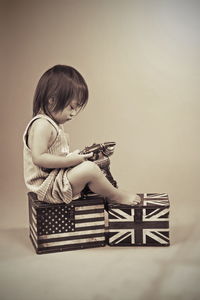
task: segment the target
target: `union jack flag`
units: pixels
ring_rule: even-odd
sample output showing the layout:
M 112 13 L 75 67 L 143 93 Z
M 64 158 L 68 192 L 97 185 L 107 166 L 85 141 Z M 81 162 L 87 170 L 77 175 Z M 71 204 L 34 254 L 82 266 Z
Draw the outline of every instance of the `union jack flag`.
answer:
M 105 231 L 104 208 L 104 200 L 98 196 L 91 197 L 89 199 L 74 200 L 69 204 L 62 203 L 60 204 L 50 204 L 34 200 L 33 194 L 29 193 L 29 209 L 30 231 L 30 238 L 38 254 L 41 253 L 62 251 L 76 249 L 104 246 L 105 244 Z
M 140 194 L 142 201 L 139 205 L 135 206 L 131 206 L 119 205 L 110 204 L 108 209 L 109 221 L 109 227 L 108 231 L 109 241 L 109 245 L 114 246 L 165 246 L 169 245 L 169 200 L 167 194 L 157 194 Z

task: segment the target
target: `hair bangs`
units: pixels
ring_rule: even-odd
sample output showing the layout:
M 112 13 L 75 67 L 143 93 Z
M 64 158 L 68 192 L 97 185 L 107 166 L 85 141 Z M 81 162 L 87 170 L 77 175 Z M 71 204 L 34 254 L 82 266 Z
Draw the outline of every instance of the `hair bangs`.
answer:
M 86 105 L 88 101 L 89 93 L 87 87 L 86 87 L 83 85 L 79 85 L 77 89 L 76 90 L 76 94 L 75 98 L 77 101 L 80 108 L 83 109 Z

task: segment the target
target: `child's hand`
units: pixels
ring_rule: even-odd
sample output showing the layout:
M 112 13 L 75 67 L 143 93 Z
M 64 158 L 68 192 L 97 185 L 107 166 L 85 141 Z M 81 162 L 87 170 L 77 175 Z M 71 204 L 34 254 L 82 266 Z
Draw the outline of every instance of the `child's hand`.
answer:
M 93 152 L 86 154 L 81 154 L 81 156 L 83 156 L 85 160 L 91 158 L 93 156 Z
M 85 154 L 79 154 L 80 152 L 80 150 L 78 149 L 68 154 L 67 157 L 73 164 L 74 165 L 80 164 L 82 162 L 92 157 L 93 155 L 93 153 Z
M 84 160 L 91 158 L 93 156 L 93 152 L 86 154 L 80 154 L 81 151 L 78 149 L 77 149 L 71 153 L 77 154 L 82 157 L 84 158 Z

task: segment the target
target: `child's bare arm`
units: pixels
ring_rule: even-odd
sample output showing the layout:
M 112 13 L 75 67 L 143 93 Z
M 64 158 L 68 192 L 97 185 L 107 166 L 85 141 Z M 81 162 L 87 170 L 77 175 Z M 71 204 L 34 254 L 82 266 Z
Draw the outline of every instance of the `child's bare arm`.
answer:
M 75 151 L 66 156 L 52 155 L 54 154 L 47 153 L 48 147 L 51 140 L 52 140 L 53 130 L 52 126 L 47 122 L 43 122 L 37 123 L 35 122 L 34 126 L 32 128 L 30 138 L 30 147 L 32 155 L 32 159 L 34 164 L 40 167 L 47 168 L 65 168 L 74 166 L 82 162 L 86 159 L 90 157 L 92 156 L 90 155 L 81 155 L 76 152 L 78 151 Z

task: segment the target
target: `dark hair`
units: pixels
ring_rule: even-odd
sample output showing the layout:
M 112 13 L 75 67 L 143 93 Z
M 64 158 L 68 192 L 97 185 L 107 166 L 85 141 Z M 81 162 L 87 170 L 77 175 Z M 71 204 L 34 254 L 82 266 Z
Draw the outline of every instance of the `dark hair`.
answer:
M 45 114 L 50 115 L 49 106 L 49 100 L 52 99 L 54 103 L 53 110 L 55 112 L 62 110 L 74 99 L 78 100 L 78 104 L 82 109 L 87 103 L 89 94 L 87 84 L 82 76 L 77 70 L 72 67 L 64 65 L 56 65 L 44 73 L 40 79 L 36 88 L 33 103 L 33 116 L 37 115 L 41 109 Z

